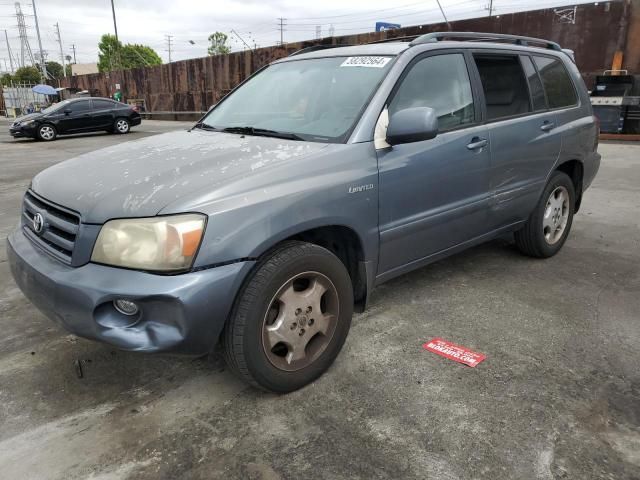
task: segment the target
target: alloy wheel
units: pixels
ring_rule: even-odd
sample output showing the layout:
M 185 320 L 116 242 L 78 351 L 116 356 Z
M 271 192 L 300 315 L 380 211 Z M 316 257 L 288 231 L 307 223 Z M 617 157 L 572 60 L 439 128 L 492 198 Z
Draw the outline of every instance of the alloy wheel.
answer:
M 570 207 L 569 206 L 570 197 L 567 189 L 563 186 L 559 186 L 551 192 L 546 204 L 543 219 L 543 233 L 546 241 L 549 245 L 553 245 L 561 239 L 568 223 Z
M 262 332 L 262 343 L 265 354 L 272 365 L 283 371 L 295 371 L 306 367 L 313 363 L 329 345 L 335 331 L 339 312 L 339 302 L 337 289 L 329 278 L 319 272 L 304 272 L 293 277 L 283 284 L 271 301 L 264 318 Z

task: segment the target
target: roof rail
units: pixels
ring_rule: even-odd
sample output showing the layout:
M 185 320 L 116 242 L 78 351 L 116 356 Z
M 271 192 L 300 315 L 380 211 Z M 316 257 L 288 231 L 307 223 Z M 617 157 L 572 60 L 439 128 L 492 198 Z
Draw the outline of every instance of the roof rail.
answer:
M 308 53 L 315 51 L 329 49 L 334 48 L 354 46 L 350 44 L 324 44 L 322 45 L 315 45 L 303 48 L 292 53 L 288 57 L 293 56 L 301 54 Z
M 518 45 L 527 46 L 533 46 L 542 45 L 546 48 L 558 51 L 563 51 L 558 43 L 548 40 L 530 37 L 515 35 L 492 33 L 464 32 L 432 32 L 420 36 L 411 42 L 410 46 L 435 42 L 446 39 L 465 39 L 471 41 L 484 41 L 491 42 L 500 41 L 511 42 Z
M 369 42 L 366 44 L 375 44 L 393 42 L 408 42 L 416 39 L 420 36 L 418 35 L 412 35 L 408 36 L 401 36 L 392 38 L 388 38 L 374 41 L 373 42 Z

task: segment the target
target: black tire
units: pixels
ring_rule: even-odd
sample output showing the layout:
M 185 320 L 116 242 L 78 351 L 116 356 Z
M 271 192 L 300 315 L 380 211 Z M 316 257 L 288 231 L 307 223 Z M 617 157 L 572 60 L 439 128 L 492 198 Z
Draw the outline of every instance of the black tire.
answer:
M 128 119 L 121 117 L 120 118 L 116 118 L 113 125 L 113 132 L 117 134 L 126 134 L 130 132 L 130 124 Z
M 46 123 L 39 126 L 37 132 L 37 140 L 44 141 L 54 141 L 57 137 L 57 130 L 52 124 Z
M 231 370 L 248 383 L 256 387 L 273 392 L 284 393 L 299 389 L 317 378 L 329 368 L 342 348 L 349 330 L 353 311 L 353 289 L 350 277 L 344 265 L 333 253 L 317 245 L 291 240 L 282 244 L 264 256 L 259 262 L 240 292 L 222 336 L 225 359 Z M 304 272 L 314 272 L 329 280 L 337 297 L 333 303 L 339 308 L 330 338 L 317 357 L 310 358 L 308 366 L 294 371 L 286 371 L 274 365 L 269 358 L 263 337 L 267 317 L 276 296 L 291 279 Z
M 569 234 L 572 224 L 575 208 L 575 191 L 573 183 L 570 177 L 562 171 L 556 171 L 552 175 L 536 207 L 523 228 L 515 232 L 515 241 L 519 250 L 526 255 L 538 258 L 547 258 L 556 254 L 563 246 Z M 543 224 L 544 217 L 548 202 L 552 193 L 559 188 L 564 188 L 569 195 L 568 208 L 568 217 L 563 231 L 560 237 L 552 244 L 546 239 Z

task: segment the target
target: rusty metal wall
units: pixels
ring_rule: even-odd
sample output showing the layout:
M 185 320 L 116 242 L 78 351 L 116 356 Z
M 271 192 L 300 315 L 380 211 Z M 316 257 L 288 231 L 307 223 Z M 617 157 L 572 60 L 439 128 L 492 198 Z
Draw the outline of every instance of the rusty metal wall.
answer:
M 407 28 L 386 32 L 361 34 L 286 44 L 282 47 L 270 47 L 224 55 L 179 61 L 155 67 L 141 68 L 102 74 L 95 74 L 72 77 L 63 82 L 65 86 L 90 90 L 94 95 L 111 96 L 115 84 L 121 84 L 125 98 L 145 99 L 147 111 L 205 111 L 236 85 L 259 68 L 276 59 L 286 56 L 301 48 L 317 44 L 360 44 L 391 37 L 420 34 L 446 30 L 446 25 L 442 23 Z M 624 50 L 628 58 L 640 60 L 640 44 L 625 44 L 627 31 L 638 32 L 638 0 L 619 1 L 576 6 L 575 23 L 564 23 L 554 9 L 548 9 L 450 22 L 454 31 L 475 31 L 516 34 L 551 39 L 576 52 L 577 65 L 590 86 L 595 75 L 610 67 L 615 50 Z M 640 65 L 629 65 L 630 69 L 640 73 Z

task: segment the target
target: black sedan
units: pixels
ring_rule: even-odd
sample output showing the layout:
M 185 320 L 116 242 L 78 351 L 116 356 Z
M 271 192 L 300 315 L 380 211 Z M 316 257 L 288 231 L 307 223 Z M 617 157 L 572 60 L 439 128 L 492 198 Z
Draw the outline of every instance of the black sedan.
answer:
M 58 135 L 98 131 L 105 131 L 121 134 L 127 134 L 131 127 L 141 124 L 141 117 L 134 107 L 105 98 L 78 98 L 63 101 L 45 109 L 40 112 L 19 117 L 10 127 L 10 133 L 14 138 L 25 137 L 35 138 L 44 141 L 53 141 Z

